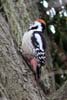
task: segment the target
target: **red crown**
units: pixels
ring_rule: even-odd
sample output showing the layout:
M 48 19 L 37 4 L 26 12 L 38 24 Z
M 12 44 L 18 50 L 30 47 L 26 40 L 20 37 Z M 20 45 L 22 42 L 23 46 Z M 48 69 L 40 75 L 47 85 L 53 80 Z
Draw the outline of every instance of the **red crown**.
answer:
M 37 21 L 44 24 L 45 26 L 46 24 L 46 22 L 42 19 L 38 19 L 34 21 Z

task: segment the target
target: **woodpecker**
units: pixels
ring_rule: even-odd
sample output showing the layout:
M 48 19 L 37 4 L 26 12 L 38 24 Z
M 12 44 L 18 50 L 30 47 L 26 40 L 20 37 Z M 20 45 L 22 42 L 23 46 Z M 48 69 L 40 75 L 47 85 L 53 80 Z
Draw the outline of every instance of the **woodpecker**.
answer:
M 41 70 L 41 66 L 45 65 L 46 55 L 45 56 L 46 52 L 46 44 L 44 35 L 44 31 L 46 28 L 46 24 L 44 20 L 42 19 L 38 19 L 34 21 L 30 26 L 27 32 L 25 32 L 22 38 L 22 46 L 21 47 L 23 56 L 28 59 L 26 60 L 29 61 L 30 65 L 31 65 L 35 75 L 35 79 L 40 79 Z

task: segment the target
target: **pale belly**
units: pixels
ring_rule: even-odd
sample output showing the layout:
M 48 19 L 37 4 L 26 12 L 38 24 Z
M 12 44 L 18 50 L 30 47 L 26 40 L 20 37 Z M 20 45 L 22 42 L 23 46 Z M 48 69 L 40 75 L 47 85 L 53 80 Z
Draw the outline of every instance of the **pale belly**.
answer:
M 31 38 L 31 33 L 27 33 L 29 34 L 24 34 L 22 41 L 22 52 L 24 55 L 29 57 L 30 56 L 35 56 L 35 50 L 33 46 L 30 38 Z

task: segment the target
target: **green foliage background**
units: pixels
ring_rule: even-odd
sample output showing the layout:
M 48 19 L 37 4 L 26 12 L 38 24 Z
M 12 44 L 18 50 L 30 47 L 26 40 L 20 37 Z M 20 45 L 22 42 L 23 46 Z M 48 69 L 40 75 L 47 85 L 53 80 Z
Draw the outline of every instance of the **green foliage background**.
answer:
M 53 60 L 53 62 L 54 70 L 57 71 L 61 70 L 62 71 L 61 75 L 60 72 L 58 75 L 57 73 L 55 74 L 56 88 L 58 88 L 63 84 L 66 79 L 67 81 L 67 73 L 64 72 L 67 68 L 67 18 L 63 13 L 61 18 L 58 10 L 56 11 L 56 15 L 52 18 L 46 14 L 47 9 L 43 7 L 44 6 L 40 3 L 39 6 L 39 8 L 42 14 L 44 20 L 46 20 L 47 24 L 47 28 L 46 26 L 47 30 L 47 34 L 50 39 L 51 43 L 51 53 Z M 54 25 L 56 32 L 55 34 L 52 34 L 51 30 L 49 28 L 50 25 Z M 67 6 L 65 6 L 65 10 L 67 11 Z M 43 1 L 44 0 L 40 0 L 40 2 Z M 45 1 L 49 2 L 47 0 Z

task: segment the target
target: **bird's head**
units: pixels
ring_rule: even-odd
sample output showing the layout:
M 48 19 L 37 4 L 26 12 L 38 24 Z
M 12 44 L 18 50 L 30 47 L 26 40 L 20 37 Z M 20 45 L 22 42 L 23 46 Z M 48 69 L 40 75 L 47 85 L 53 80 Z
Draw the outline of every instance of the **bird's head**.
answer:
M 42 19 L 38 19 L 36 20 L 35 20 L 33 24 L 30 25 L 29 30 L 39 31 L 43 32 L 44 31 L 46 26 L 46 22 Z

